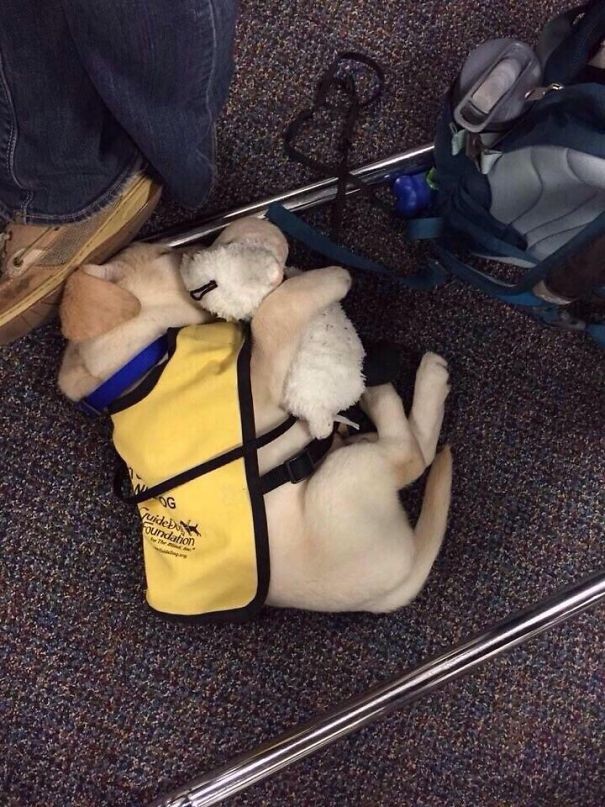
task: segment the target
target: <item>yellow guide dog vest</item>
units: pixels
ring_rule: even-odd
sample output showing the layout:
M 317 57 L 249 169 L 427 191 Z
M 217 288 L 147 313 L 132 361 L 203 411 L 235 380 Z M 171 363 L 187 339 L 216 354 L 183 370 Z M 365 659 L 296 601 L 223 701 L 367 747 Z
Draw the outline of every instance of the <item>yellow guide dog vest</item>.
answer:
M 269 557 L 266 517 L 257 461 L 257 448 L 250 382 L 250 340 L 240 325 L 221 322 L 179 329 L 167 361 L 153 369 L 132 393 L 128 393 L 110 408 L 115 448 L 126 463 L 142 521 L 143 542 L 148 604 L 155 610 L 171 616 L 222 619 L 251 618 L 264 603 L 269 583 Z

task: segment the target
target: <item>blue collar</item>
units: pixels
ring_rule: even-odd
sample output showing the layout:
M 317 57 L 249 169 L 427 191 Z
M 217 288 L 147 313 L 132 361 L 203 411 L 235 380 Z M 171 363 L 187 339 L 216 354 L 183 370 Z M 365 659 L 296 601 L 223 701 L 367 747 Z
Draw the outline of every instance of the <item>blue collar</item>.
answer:
M 129 362 L 82 400 L 77 405 L 80 410 L 91 416 L 99 416 L 114 401 L 122 395 L 125 391 L 139 380 L 143 375 L 154 367 L 168 351 L 168 341 L 167 336 L 163 335 L 132 358 Z

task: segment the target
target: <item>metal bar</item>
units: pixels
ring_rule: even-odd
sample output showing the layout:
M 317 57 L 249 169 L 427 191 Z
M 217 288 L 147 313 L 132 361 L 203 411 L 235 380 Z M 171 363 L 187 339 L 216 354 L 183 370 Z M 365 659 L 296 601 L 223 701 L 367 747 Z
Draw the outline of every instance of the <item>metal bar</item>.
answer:
M 332 711 L 316 718 L 278 737 L 239 757 L 224 767 L 217 769 L 153 803 L 152 807 L 209 807 L 241 791 L 348 734 L 417 699 L 424 694 L 487 661 L 593 606 L 605 598 L 605 570 L 540 602 L 509 618 L 468 642 L 452 649 L 415 669 L 341 705 Z
M 267 199 L 232 210 L 206 220 L 185 230 L 181 227 L 167 230 L 154 235 L 144 240 L 162 243 L 173 248 L 182 247 L 194 243 L 219 232 L 230 223 L 245 216 L 264 217 L 270 204 L 277 202 L 282 204 L 291 211 L 299 211 L 315 207 L 332 200 L 336 197 L 337 177 L 330 177 L 302 187 L 281 193 Z M 368 184 L 378 184 L 386 180 L 389 176 L 402 171 L 413 172 L 423 170 L 432 165 L 433 145 L 429 144 L 359 167 L 350 172 Z M 348 184 L 346 194 L 352 195 L 360 191 L 354 186 Z

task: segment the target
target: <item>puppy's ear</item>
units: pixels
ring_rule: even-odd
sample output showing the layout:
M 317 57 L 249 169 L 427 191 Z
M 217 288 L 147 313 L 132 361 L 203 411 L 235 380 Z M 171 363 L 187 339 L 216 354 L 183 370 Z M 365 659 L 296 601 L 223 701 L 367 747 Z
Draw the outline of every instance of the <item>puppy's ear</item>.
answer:
M 137 298 L 130 292 L 103 278 L 111 276 L 105 267 L 89 267 L 79 268 L 67 281 L 60 309 L 60 315 L 63 336 L 73 342 L 80 342 L 100 336 L 139 314 L 141 306 Z

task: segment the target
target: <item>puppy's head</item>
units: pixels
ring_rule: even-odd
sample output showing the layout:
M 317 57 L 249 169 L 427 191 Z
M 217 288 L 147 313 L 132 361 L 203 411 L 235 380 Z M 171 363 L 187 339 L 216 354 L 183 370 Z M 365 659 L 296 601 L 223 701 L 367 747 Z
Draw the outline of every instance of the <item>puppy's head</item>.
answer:
M 102 266 L 88 264 L 79 269 L 68 279 L 60 309 L 62 332 L 69 341 L 59 373 L 59 386 L 70 399 L 78 401 L 114 373 L 135 354 L 171 328 L 200 323 L 209 319 L 209 315 L 192 301 L 184 286 L 179 272 L 180 254 L 157 245 L 134 244 Z
M 111 261 L 103 265 L 86 264 L 72 274 L 66 285 L 60 309 L 62 331 L 65 337 L 72 342 L 79 343 L 99 337 L 130 319 L 137 317 L 146 309 L 178 300 L 189 309 L 192 304 L 183 286 L 178 270 L 180 257 L 157 245 L 134 244 L 120 253 Z

